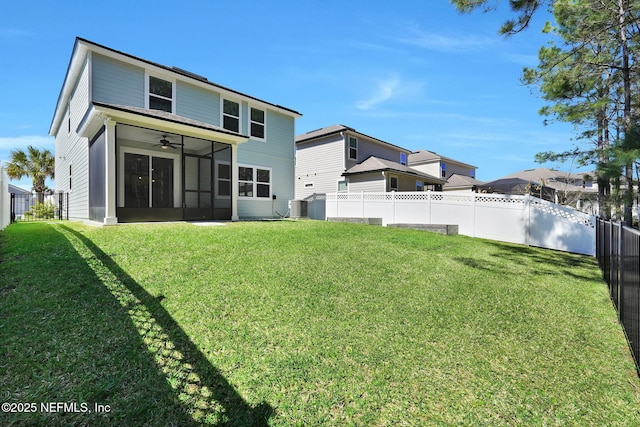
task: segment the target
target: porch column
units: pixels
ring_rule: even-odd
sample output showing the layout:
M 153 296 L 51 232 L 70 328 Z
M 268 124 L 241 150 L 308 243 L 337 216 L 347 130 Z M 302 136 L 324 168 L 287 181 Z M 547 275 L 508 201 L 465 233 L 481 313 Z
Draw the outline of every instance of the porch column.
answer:
M 238 177 L 237 154 L 238 147 L 237 144 L 231 144 L 231 221 L 239 221 L 238 208 L 238 203 L 237 205 L 239 194 Z
M 110 225 L 117 224 L 116 209 L 116 154 L 116 121 L 109 118 L 105 120 L 105 207 L 105 212 L 104 225 Z

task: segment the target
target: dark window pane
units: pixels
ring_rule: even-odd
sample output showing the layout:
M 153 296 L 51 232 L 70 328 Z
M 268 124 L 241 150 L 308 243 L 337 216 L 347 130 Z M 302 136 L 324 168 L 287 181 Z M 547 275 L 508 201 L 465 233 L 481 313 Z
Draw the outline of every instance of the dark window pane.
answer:
M 251 123 L 251 136 L 262 139 L 264 139 L 264 125 L 259 124 L 255 123 Z
M 251 109 L 251 121 L 258 122 L 264 124 L 265 120 L 264 119 L 264 111 L 252 108 Z
M 229 130 L 236 132 L 239 132 L 239 119 L 234 117 L 224 116 L 223 119 L 223 128 Z
M 352 148 L 350 148 L 349 153 L 349 158 L 352 159 L 357 159 L 357 150 Z
M 239 104 L 235 102 L 227 100 L 223 100 L 223 110 L 224 114 L 226 114 L 234 116 L 239 117 Z
M 239 180 L 244 181 L 253 181 L 253 168 L 239 167 L 239 177 L 238 175 Z
M 239 183 L 239 196 L 248 197 L 253 197 L 253 184 L 251 183 L 241 183 L 243 182 Z
M 152 76 L 149 76 L 149 93 L 159 95 L 168 98 L 172 98 L 172 83 Z
M 230 179 L 230 165 L 226 164 L 218 164 L 218 178 L 223 179 Z
M 231 194 L 231 185 L 230 181 L 219 181 L 218 184 L 218 194 L 221 196 L 230 196 Z
M 257 197 L 260 197 L 267 198 L 271 195 L 269 193 L 270 187 L 269 185 L 261 184 L 257 184 Z
M 260 182 L 265 183 L 269 183 L 270 181 L 270 171 L 268 170 L 261 169 L 257 169 L 257 181 Z
M 172 101 L 159 98 L 153 96 L 149 96 L 149 108 L 155 110 L 159 110 L 168 112 L 172 113 Z

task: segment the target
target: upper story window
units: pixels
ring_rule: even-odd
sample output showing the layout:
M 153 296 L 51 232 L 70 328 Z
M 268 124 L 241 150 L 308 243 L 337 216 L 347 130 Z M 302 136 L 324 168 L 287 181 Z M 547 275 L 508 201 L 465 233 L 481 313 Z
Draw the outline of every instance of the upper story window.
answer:
M 153 76 L 149 76 L 148 87 L 148 108 L 151 109 L 165 111 L 171 113 L 173 112 L 173 83 Z
M 407 154 L 405 153 L 400 153 L 400 164 L 406 166 L 407 162 Z
M 441 176 L 442 178 L 446 178 L 446 165 L 443 161 L 441 164 Z
M 349 159 L 356 160 L 357 160 L 358 156 L 357 157 L 358 147 L 358 142 L 357 138 L 353 137 L 349 137 Z
M 222 127 L 225 129 L 236 132 L 240 132 L 240 107 L 239 103 L 225 99 L 223 99 L 222 118 Z
M 266 134 L 265 130 L 266 124 L 266 115 L 264 110 L 257 109 L 252 107 L 250 110 L 250 136 L 259 139 L 264 140 Z

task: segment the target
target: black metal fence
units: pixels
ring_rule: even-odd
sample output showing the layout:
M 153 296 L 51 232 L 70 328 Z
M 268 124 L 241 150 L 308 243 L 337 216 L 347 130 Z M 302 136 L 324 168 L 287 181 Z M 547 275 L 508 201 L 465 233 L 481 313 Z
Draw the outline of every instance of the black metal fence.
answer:
M 640 373 L 640 231 L 617 223 L 598 219 L 597 224 L 596 247 L 596 254 L 604 279 L 607 283 L 612 301 L 618 311 L 619 319 L 622 324 L 631 348 L 638 372 Z
M 11 222 L 22 221 L 38 221 L 55 219 L 62 220 L 68 220 L 69 216 L 68 201 L 68 193 L 52 193 L 38 196 L 36 193 L 11 193 L 10 206 Z

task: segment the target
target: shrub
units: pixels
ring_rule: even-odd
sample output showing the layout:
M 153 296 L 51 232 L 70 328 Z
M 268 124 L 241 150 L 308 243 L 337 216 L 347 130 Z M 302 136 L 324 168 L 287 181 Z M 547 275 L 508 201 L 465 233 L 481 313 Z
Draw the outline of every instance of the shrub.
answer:
M 44 203 L 36 203 L 33 209 L 33 213 L 36 218 L 43 219 L 51 219 L 55 217 L 56 206 L 49 202 Z

